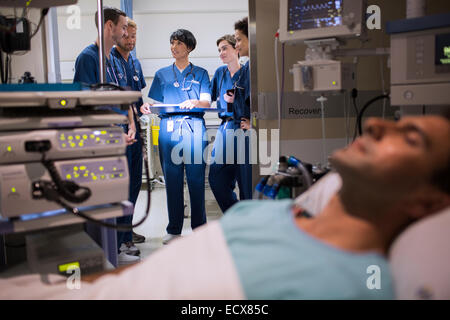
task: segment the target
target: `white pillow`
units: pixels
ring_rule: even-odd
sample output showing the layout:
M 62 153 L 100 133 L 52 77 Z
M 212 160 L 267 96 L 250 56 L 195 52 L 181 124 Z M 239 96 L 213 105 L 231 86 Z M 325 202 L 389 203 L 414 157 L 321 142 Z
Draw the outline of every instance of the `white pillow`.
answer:
M 414 224 L 409 227 L 396 239 L 391 247 L 389 255 L 393 277 L 395 280 L 396 299 L 450 299 L 450 206 L 446 209 Z

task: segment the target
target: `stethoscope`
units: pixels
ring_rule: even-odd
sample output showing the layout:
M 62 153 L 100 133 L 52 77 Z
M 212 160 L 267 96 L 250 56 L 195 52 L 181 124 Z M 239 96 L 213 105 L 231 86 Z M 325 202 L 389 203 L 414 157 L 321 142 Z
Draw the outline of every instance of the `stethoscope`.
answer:
M 137 82 L 139 81 L 139 75 L 138 77 L 139 71 L 136 69 L 133 57 L 132 57 L 130 53 L 129 59 L 130 59 L 132 64 L 132 68 L 134 71 L 134 73 L 133 80 Z M 115 67 L 116 71 L 119 75 L 119 79 L 120 77 L 122 79 L 124 76 L 126 80 L 127 79 L 127 75 L 126 66 L 125 67 L 123 60 L 125 59 L 120 59 L 119 57 L 124 73 L 123 77 L 121 73 L 117 72 L 117 67 L 115 66 Z M 114 62 L 114 66 L 115 64 Z
M 193 82 L 197 82 L 195 80 L 195 75 L 193 72 L 193 64 L 191 63 L 189 63 L 190 67 L 190 70 L 184 77 L 181 89 L 183 91 L 188 91 L 191 89 L 192 85 Z M 172 84 L 175 88 L 179 88 L 180 87 L 180 83 L 178 82 L 177 75 L 175 71 L 175 63 L 173 63 L 172 68 L 175 80 L 176 81 Z M 185 86 L 186 79 L 190 76 L 188 75 L 192 75 L 193 78 L 189 87 L 187 89 Z

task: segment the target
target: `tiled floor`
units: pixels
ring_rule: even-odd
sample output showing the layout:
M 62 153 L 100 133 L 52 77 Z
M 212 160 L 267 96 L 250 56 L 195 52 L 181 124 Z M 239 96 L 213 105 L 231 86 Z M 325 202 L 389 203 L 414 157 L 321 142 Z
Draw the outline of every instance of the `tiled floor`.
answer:
M 166 229 L 168 222 L 168 218 L 166 194 L 165 187 L 157 185 L 151 193 L 151 198 L 150 213 L 146 221 L 134 230 L 136 232 L 146 237 L 146 242 L 136 245 L 141 252 L 141 258 L 143 259 L 147 257 L 156 250 L 162 247 L 162 238 L 166 233 Z M 210 221 L 220 218 L 222 213 L 215 200 L 211 190 L 207 187 L 205 195 L 206 202 L 207 220 Z M 136 207 L 133 219 L 133 223 L 139 222 L 145 214 L 147 199 L 147 190 L 141 190 L 136 205 Z M 182 235 L 187 235 L 193 232 L 190 226 L 190 218 L 188 217 L 184 219 Z M 187 191 L 184 196 L 188 196 Z

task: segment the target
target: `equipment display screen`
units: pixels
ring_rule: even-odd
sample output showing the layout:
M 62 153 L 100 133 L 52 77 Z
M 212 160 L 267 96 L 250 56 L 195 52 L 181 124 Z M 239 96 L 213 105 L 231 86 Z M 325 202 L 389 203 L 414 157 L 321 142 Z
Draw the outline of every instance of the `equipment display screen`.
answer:
M 288 0 L 288 31 L 292 31 L 328 27 L 341 26 L 342 24 L 343 0 Z
M 436 66 L 439 66 L 443 65 L 450 66 L 450 34 L 439 34 L 441 35 L 436 35 L 435 46 L 435 62 Z

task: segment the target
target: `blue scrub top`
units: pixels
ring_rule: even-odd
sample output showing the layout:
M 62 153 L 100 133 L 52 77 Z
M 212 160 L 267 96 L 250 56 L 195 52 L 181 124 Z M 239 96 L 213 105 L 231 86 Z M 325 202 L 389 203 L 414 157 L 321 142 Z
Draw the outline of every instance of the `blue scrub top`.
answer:
M 225 65 L 218 68 L 216 71 L 212 81 L 212 88 L 211 95 L 212 101 L 217 100 L 217 108 L 227 108 L 227 103 L 223 97 L 227 90 L 234 88 L 236 88 L 235 95 L 235 100 L 233 104 L 233 112 L 222 112 L 218 117 L 232 117 L 237 120 L 241 119 L 242 117 L 246 118 L 250 118 L 250 113 L 249 106 L 247 106 L 246 101 L 250 94 L 248 75 L 248 68 L 242 66 L 239 71 L 236 72 L 232 78 L 226 65 Z
M 190 99 L 200 99 L 200 94 L 205 93 L 210 94 L 211 90 L 211 86 L 208 72 L 203 68 L 190 64 L 181 73 L 176 66 L 173 64 L 167 67 L 159 69 L 156 73 L 149 92 L 148 97 L 154 100 L 167 104 L 178 104 Z M 178 81 L 178 88 L 174 85 Z
M 246 75 L 246 79 L 245 77 L 247 91 L 245 97 L 245 104 L 246 106 L 244 116 L 245 118 L 250 119 L 250 97 L 251 93 L 250 84 L 250 70 L 249 63 L 250 61 L 249 60 L 245 63 L 244 68 Z
M 245 63 L 244 67 L 249 71 L 249 60 Z
M 99 47 L 95 44 L 91 44 L 82 51 L 77 58 L 75 64 L 75 73 L 73 82 L 80 82 L 84 84 L 90 85 L 99 83 L 100 79 L 99 72 Z M 119 85 L 118 78 L 114 71 L 112 67 L 114 57 L 108 57 L 106 60 L 106 82 L 115 84 Z
M 73 82 L 80 82 L 87 85 L 96 84 L 100 82 L 99 69 L 99 47 L 95 44 L 91 44 L 82 51 L 77 58 L 75 64 L 75 73 Z M 116 58 L 110 54 L 106 61 L 106 77 L 105 81 L 108 83 L 112 83 L 117 85 L 121 85 L 118 77 L 116 71 L 113 66 L 120 64 L 116 60 Z M 105 107 L 119 114 L 128 115 L 128 110 L 122 110 L 117 107 Z
M 347 251 L 326 243 L 312 236 L 297 226 L 291 211 L 293 202 L 289 200 L 275 201 L 241 201 L 228 210 L 226 214 L 220 221 L 221 226 L 246 298 L 252 300 L 311 299 L 327 299 L 331 300 L 354 299 L 394 299 L 393 281 L 389 264 L 386 258 L 375 252 L 355 253 Z M 370 275 L 366 272 L 369 266 L 378 266 L 381 271 L 381 287 L 377 290 L 368 290 L 367 283 Z
M 134 57 L 132 53 L 130 53 L 129 57 L 127 62 L 115 47 L 111 51 L 111 55 L 114 59 L 111 60 L 113 68 L 118 79 L 120 86 L 130 88 L 135 91 L 140 91 L 147 86 L 146 84 L 141 65 L 138 59 Z M 140 112 L 140 107 L 143 103 L 143 99 L 140 97 L 137 107 L 138 112 L 140 117 L 142 115 Z

